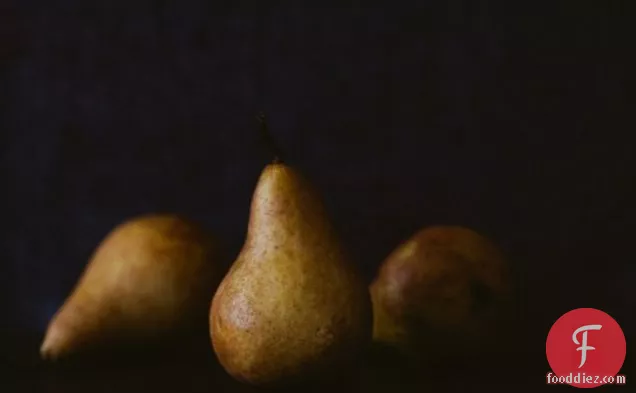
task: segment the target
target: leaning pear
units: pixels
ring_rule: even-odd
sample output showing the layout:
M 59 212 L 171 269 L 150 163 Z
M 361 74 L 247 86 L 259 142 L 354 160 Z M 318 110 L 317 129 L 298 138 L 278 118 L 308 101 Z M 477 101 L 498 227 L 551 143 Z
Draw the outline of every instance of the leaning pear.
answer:
M 43 358 L 59 358 L 85 351 L 119 346 L 128 343 L 152 342 L 161 339 L 194 333 L 202 328 L 207 332 L 207 318 L 211 294 L 219 283 L 224 272 L 219 268 L 219 250 L 217 242 L 199 226 L 179 216 L 167 214 L 157 214 L 138 217 L 125 222 L 117 227 L 104 239 L 95 252 L 72 293 L 50 322 L 40 351 Z

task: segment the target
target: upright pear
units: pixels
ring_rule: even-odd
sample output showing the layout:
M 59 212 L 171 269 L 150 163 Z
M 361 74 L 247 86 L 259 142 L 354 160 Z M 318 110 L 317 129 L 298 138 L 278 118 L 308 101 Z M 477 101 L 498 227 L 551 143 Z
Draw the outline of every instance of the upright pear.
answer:
M 281 385 L 312 377 L 330 375 L 353 359 L 370 339 L 371 333 L 370 298 L 366 286 L 343 249 L 319 197 L 305 179 L 293 168 L 281 162 L 274 162 L 266 167 L 259 178 L 252 201 L 246 240 L 237 259 L 220 285 L 211 305 L 210 326 L 213 346 L 220 362 L 229 374 L 241 381 L 255 385 Z
M 390 254 L 382 264 L 377 275 L 370 288 L 373 305 L 374 325 L 373 335 L 375 341 L 409 354 L 435 361 L 450 357 L 473 356 L 478 353 L 491 351 L 502 338 L 502 330 L 508 321 L 512 291 L 508 264 L 500 250 L 487 238 L 470 229 L 457 226 L 434 226 L 419 231 Z
M 202 328 L 205 333 L 211 294 L 220 282 L 224 272 L 220 267 L 220 251 L 218 242 L 197 225 L 180 216 L 167 214 L 154 214 L 134 218 L 119 225 L 105 238 L 96 250 L 71 294 L 50 322 L 40 351 L 43 358 L 59 358 L 87 351 L 137 342 L 149 343 L 153 340 L 193 333 Z

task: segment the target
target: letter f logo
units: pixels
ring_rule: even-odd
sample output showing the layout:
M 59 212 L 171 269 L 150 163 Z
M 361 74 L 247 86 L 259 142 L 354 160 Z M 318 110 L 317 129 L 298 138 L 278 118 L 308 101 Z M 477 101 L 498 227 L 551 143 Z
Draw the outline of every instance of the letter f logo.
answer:
M 590 388 L 613 383 L 605 380 L 604 376 L 612 376 L 617 377 L 625 361 L 626 349 L 625 336 L 619 324 L 609 315 L 601 310 L 590 308 L 579 308 L 563 314 L 551 327 L 546 340 L 546 356 L 551 368 L 548 384 L 561 383 L 557 377 L 563 376 L 566 384 L 580 388 Z M 603 376 L 595 380 L 594 376 Z
M 588 330 L 600 330 L 602 327 L 602 325 L 585 325 L 575 330 L 572 336 L 572 339 L 574 343 L 581 346 L 576 349 L 577 351 L 581 351 L 581 362 L 578 368 L 580 368 L 585 364 L 586 360 L 586 355 L 588 350 L 594 350 L 597 348 L 587 345 L 588 339 Z M 582 343 L 577 340 L 577 335 L 582 332 Z

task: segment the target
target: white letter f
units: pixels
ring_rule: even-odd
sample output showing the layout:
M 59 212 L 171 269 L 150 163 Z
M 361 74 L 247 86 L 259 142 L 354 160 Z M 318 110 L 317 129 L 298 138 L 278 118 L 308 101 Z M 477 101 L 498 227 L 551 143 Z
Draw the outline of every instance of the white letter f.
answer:
M 574 343 L 581 346 L 576 349 L 577 351 L 581 351 L 581 362 L 578 368 L 581 368 L 585 364 L 586 360 L 586 354 L 588 350 L 595 350 L 596 348 L 587 345 L 588 330 L 600 330 L 602 327 L 602 325 L 587 325 L 579 328 L 575 330 L 572 336 L 572 339 Z M 583 332 L 582 337 L 582 344 L 577 340 L 577 336 L 579 332 Z

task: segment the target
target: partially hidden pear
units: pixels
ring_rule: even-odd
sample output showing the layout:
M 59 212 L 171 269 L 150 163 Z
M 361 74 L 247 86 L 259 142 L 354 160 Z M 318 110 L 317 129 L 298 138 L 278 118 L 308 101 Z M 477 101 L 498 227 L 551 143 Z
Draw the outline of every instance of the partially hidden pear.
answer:
M 477 353 L 490 350 L 502 337 L 502 329 L 508 320 L 511 303 L 511 285 L 508 265 L 502 254 L 490 240 L 470 229 L 457 226 L 435 226 L 421 230 L 400 246 L 386 258 L 370 288 L 373 305 L 374 323 L 374 341 L 399 350 L 407 354 L 435 361 L 458 356 L 472 356 Z
M 131 343 L 148 342 L 194 332 L 202 327 L 207 336 L 207 319 L 211 294 L 221 281 L 224 271 L 220 269 L 219 259 L 221 252 L 217 241 L 197 225 L 180 216 L 168 214 L 152 214 L 134 218 L 121 224 L 111 231 L 96 250 L 71 294 L 51 320 L 40 350 L 42 358 L 55 359 L 87 351 Z
M 210 327 L 213 346 L 219 360 L 228 373 L 240 381 L 255 385 L 283 385 L 319 376 L 333 375 L 356 357 L 371 338 L 371 321 L 370 298 L 365 284 L 343 249 L 319 197 L 305 179 L 293 168 L 281 162 L 274 162 L 263 170 L 253 195 L 246 240 L 238 257 L 219 287 L 213 299 L 210 316 Z

